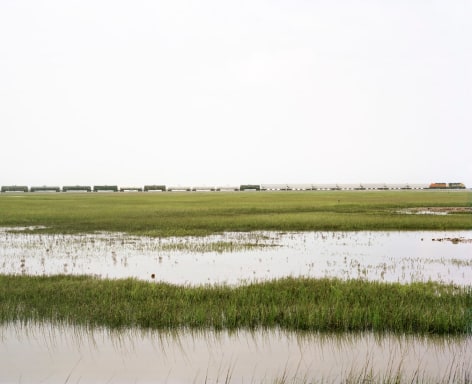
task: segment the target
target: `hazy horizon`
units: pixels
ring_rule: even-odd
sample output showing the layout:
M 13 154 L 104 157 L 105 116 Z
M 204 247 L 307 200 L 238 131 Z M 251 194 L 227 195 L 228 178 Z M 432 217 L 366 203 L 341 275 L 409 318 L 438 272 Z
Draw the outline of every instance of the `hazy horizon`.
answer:
M 259 0 L 230 2 L 212 0 L 175 2 L 143 0 L 135 3 L 128 0 L 40 1 L 0 1 L 0 185 L 78 185 L 114 184 L 128 186 L 151 184 L 182 185 L 296 184 L 323 183 L 405 183 L 462 182 L 472 188 L 472 43 L 472 5 L 471 1 L 420 0 L 393 2 L 384 0 L 284 1 Z

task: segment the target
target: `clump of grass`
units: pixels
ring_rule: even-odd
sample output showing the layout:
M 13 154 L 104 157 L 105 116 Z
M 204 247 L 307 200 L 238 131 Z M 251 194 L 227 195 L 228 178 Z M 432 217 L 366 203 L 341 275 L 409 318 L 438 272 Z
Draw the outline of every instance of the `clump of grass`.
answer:
M 160 283 L 144 282 L 132 279 L 118 280 L 104 280 L 83 276 L 61 276 L 41 277 L 0 275 L 0 321 L 55 321 L 78 324 L 105 326 L 112 328 L 131 327 L 166 329 L 185 327 L 200 329 L 226 329 L 275 327 L 292 330 L 327 331 L 366 331 L 439 334 L 472 334 L 472 293 L 470 289 L 432 283 L 415 283 L 406 285 L 353 280 L 289 278 L 237 287 L 215 286 L 186 287 Z
M 212 252 L 221 253 L 242 251 L 252 249 L 278 246 L 275 244 L 253 243 L 247 242 L 228 241 L 206 242 L 190 242 L 186 242 L 170 243 L 160 245 L 159 248 L 162 251 L 177 251 L 199 253 Z

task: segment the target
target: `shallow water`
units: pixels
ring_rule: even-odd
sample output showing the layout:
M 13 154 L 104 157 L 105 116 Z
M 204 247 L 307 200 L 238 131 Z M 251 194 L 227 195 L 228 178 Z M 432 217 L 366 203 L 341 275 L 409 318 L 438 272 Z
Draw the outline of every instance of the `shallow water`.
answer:
M 193 285 L 214 283 L 238 284 L 250 281 L 259 281 L 290 276 L 355 278 L 404 283 L 430 280 L 461 285 L 472 285 L 472 231 L 384 232 L 319 232 L 289 233 L 269 232 L 229 233 L 205 237 L 166 238 L 162 239 L 132 236 L 116 233 L 101 233 L 89 235 L 53 235 L 22 233 L 12 233 L 4 228 L 0 230 L 0 274 L 48 275 L 55 274 L 93 275 L 109 278 L 133 277 L 144 280 L 156 280 L 179 284 Z M 446 240 L 438 241 L 447 238 L 461 238 L 469 241 L 454 242 Z
M 369 333 L 333 335 L 312 333 L 308 334 L 275 330 L 223 332 L 181 330 L 174 332 L 141 330 L 114 331 L 73 326 L 27 323 L 0 324 L 0 383 L 104 383 L 156 383 L 200 383 L 273 383 L 277 379 L 285 378 L 287 383 L 320 380 L 330 383 L 372 375 L 377 379 L 401 375 L 404 382 L 412 382 L 414 378 L 431 382 L 453 383 L 472 378 L 472 336 L 462 338 L 380 335 Z M 85 274 L 111 278 L 134 277 L 144 280 L 157 280 L 180 284 L 228 283 L 233 284 L 290 276 L 360 278 L 371 280 L 408 282 L 431 280 L 462 285 L 472 285 L 472 231 L 437 232 L 325 232 L 287 233 L 271 232 L 229 233 L 214 236 L 158 239 L 121 234 L 100 233 L 89 235 L 50 235 L 12 232 L 0 228 L 0 272 L 26 275 Z
M 284 376 L 289 383 L 296 379 L 303 383 L 316 379 L 336 383 L 348 378 L 364 377 L 371 372 L 376 378 L 393 377 L 400 373 L 405 382 L 410 382 L 413 377 L 453 383 L 472 375 L 472 337 L 463 338 L 380 335 L 370 333 L 333 335 L 300 333 L 270 330 L 226 332 L 194 331 L 165 332 L 136 330 L 115 331 L 45 324 L 31 324 L 23 325 L 15 323 L 0 326 L 0 383 L 35 383 L 39 382 L 56 383 L 154 383 L 158 382 L 173 383 L 225 382 L 232 383 L 273 383 Z

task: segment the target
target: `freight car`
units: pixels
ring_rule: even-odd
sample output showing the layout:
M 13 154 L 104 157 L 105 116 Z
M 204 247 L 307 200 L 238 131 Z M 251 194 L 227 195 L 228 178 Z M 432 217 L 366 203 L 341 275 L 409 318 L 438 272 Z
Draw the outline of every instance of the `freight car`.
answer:
M 121 187 L 120 190 L 120 192 L 141 192 L 144 190 L 140 187 Z
M 254 190 L 259 191 L 261 190 L 261 186 L 260 185 L 256 185 L 248 184 L 246 185 L 241 185 L 240 187 L 240 191 L 250 190 Z
M 191 189 L 191 191 L 195 192 L 200 191 L 206 192 L 205 191 L 209 192 L 213 192 L 217 189 L 215 187 L 209 186 L 193 186 Z
M 116 185 L 110 185 L 112 186 L 104 185 L 97 185 L 93 187 L 93 190 L 94 192 L 103 191 L 117 192 L 118 190 L 118 186 Z
M 172 192 L 172 191 L 185 192 L 190 192 L 192 190 L 190 186 L 171 186 L 167 188 L 167 191 Z
M 29 188 L 26 186 L 2 186 L 1 188 L 1 192 L 29 192 Z
M 30 192 L 61 192 L 61 188 L 57 186 L 34 186 L 30 188 Z
M 153 191 L 166 191 L 166 186 L 164 185 L 145 185 L 144 188 L 144 192 Z
M 83 186 L 78 185 L 74 186 L 63 186 L 62 190 L 64 191 L 62 192 L 67 192 L 71 191 L 76 192 L 91 192 L 92 188 L 89 186 Z

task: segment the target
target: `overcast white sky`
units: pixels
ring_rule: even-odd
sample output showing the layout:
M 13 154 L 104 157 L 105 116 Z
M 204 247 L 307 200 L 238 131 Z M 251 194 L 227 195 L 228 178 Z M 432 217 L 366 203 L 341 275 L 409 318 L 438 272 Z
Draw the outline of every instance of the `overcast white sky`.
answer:
M 156 184 L 179 185 L 237 185 L 243 183 L 337 183 L 462 181 L 472 188 L 472 0 L 243 0 L 233 1 L 79 0 L 73 1 L 1 0 L 0 11 L 0 185 L 18 184 L 35 185 L 105 184 L 132 185 Z

